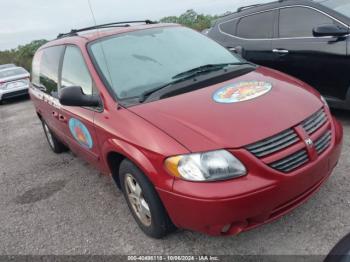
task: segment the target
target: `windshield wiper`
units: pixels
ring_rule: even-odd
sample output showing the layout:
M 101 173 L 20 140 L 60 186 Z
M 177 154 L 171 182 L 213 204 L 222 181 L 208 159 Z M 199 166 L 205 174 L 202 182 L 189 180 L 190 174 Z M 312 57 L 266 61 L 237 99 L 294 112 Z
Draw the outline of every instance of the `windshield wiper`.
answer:
M 213 64 L 209 64 L 197 67 L 178 74 L 173 77 L 173 79 L 178 79 L 180 78 L 197 76 L 198 75 L 212 72 L 220 70 L 230 66 L 238 65 L 251 64 L 247 62 L 238 62 L 236 63 L 231 63 Z
M 237 63 L 232 63 L 214 64 L 210 64 L 198 67 L 184 72 L 176 75 L 171 79 L 175 79 L 174 80 L 168 83 L 158 87 L 152 88 L 154 89 L 147 90 L 140 95 L 139 98 L 139 102 L 142 103 L 152 94 L 172 85 L 178 83 L 185 81 L 199 75 L 211 72 L 218 71 L 227 67 L 235 65 L 239 65 L 252 64 L 248 62 L 239 62 Z
M 180 81 L 173 81 L 171 82 L 170 82 L 164 85 L 148 90 L 142 93 L 139 97 L 139 102 L 142 103 L 152 94 L 171 85 Z

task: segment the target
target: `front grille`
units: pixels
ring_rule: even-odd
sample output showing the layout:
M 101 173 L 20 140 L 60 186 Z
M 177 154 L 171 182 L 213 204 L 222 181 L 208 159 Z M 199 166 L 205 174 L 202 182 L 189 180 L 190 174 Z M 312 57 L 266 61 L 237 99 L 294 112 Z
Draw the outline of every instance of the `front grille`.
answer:
M 260 158 L 276 152 L 288 147 L 300 140 L 296 133 L 291 129 L 289 129 L 277 135 L 261 141 L 257 143 L 251 145 L 246 148 L 251 152 L 251 153 Z
M 306 150 L 302 150 L 298 152 L 291 155 L 287 157 L 270 164 L 271 167 L 278 170 L 279 171 L 287 173 L 292 171 L 301 166 L 309 161 L 308 155 Z
M 302 126 L 308 135 L 310 135 L 316 131 L 327 122 L 327 117 L 323 109 L 314 114 L 303 122 L 302 121 Z
M 322 153 L 330 146 L 332 135 L 331 131 L 329 130 L 315 142 L 315 146 L 316 150 L 319 155 Z
M 290 172 L 306 164 L 310 161 L 305 142 L 298 136 L 298 130 L 293 127 L 282 132 L 274 136 L 250 145 L 246 147 L 247 150 L 258 158 L 262 158 L 265 163 L 272 168 L 285 173 Z M 303 128 L 306 133 L 314 139 L 315 133 L 329 123 L 327 115 L 323 108 L 296 126 Z M 321 154 L 331 145 L 332 135 L 331 129 L 329 129 L 314 142 L 314 146 L 319 156 Z M 298 145 L 299 151 L 288 154 L 285 151 L 293 145 Z M 284 152 L 284 157 L 281 159 L 275 160 L 274 154 L 279 153 Z M 271 163 L 271 156 L 274 162 Z

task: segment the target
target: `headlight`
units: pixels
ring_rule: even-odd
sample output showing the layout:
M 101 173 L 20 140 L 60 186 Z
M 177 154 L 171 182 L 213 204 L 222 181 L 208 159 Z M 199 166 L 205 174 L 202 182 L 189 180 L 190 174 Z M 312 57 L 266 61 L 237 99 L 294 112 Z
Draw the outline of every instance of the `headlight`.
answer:
M 236 158 L 232 154 L 225 150 L 217 150 L 219 151 L 214 151 L 202 153 L 198 153 L 186 155 L 171 157 L 165 160 L 165 165 L 170 174 L 176 177 L 191 181 L 213 181 L 230 179 L 235 178 L 246 175 L 247 171 L 243 164 Z
M 321 99 L 324 104 L 328 109 L 329 107 L 328 102 L 326 100 L 322 95 L 321 98 Z

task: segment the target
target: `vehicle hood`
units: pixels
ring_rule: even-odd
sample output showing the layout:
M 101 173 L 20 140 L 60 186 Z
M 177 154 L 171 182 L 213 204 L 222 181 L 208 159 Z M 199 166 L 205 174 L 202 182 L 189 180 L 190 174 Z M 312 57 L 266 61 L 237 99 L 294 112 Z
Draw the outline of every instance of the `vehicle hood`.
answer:
M 233 79 L 188 93 L 132 107 L 128 109 L 168 134 L 192 152 L 198 152 L 223 148 L 239 148 L 277 134 L 298 124 L 319 110 L 323 105 L 319 97 L 318 93 L 304 83 L 282 73 L 259 66 L 255 71 Z M 223 87 L 251 81 L 270 83 L 272 87 L 269 92 L 250 100 L 225 104 L 214 101 L 214 93 Z

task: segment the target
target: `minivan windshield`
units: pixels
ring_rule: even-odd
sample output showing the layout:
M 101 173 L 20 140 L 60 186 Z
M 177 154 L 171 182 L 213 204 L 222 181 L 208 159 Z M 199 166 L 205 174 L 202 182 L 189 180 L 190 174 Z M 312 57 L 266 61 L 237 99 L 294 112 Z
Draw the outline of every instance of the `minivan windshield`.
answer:
M 349 0 L 320 0 L 319 3 L 344 15 L 350 18 L 350 4 Z
M 229 51 L 214 41 L 203 35 L 185 27 L 176 26 L 172 27 L 154 28 L 120 34 L 98 40 L 90 45 L 90 51 L 97 66 L 104 79 L 119 99 L 123 99 L 137 97 L 149 91 L 165 85 L 172 82 L 178 76 L 187 71 L 209 65 L 235 64 L 242 62 L 239 58 L 234 55 Z

